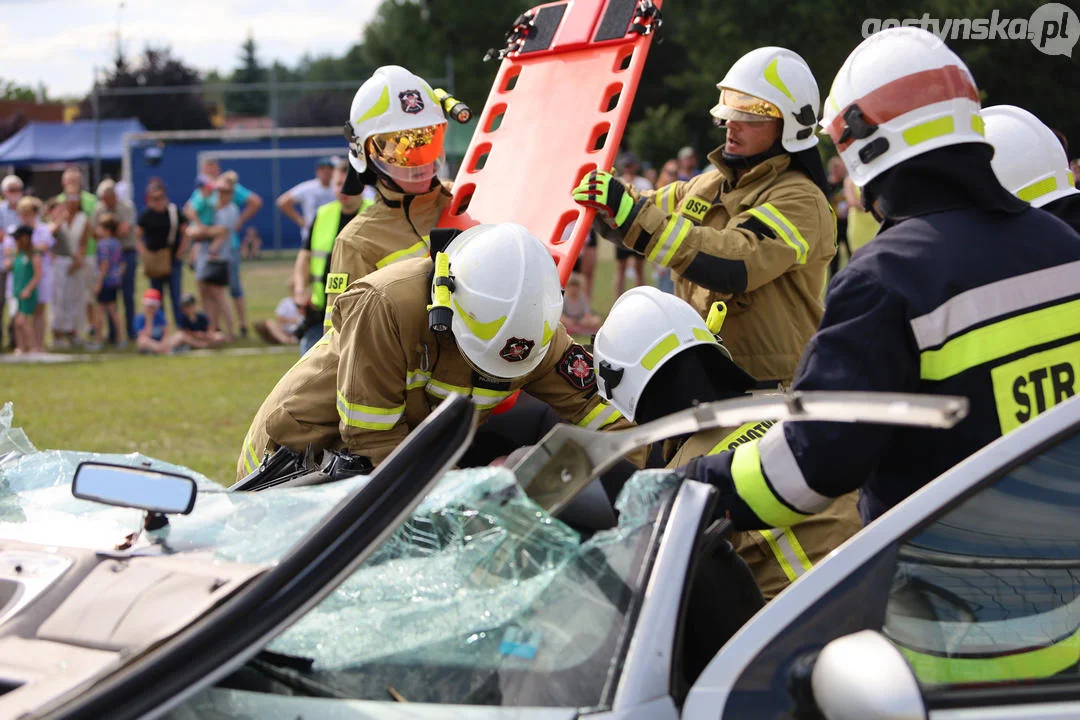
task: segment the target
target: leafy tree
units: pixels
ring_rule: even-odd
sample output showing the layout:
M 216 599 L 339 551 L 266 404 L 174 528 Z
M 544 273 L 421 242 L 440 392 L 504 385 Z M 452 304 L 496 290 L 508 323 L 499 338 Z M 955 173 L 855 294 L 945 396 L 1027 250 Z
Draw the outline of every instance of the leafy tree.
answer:
M 208 110 L 199 94 L 187 92 L 171 94 L 121 95 L 117 96 L 103 95 L 99 98 L 99 116 L 103 118 L 123 118 L 136 117 L 150 130 L 208 129 L 212 127 Z M 170 46 L 147 46 L 133 65 L 119 52 L 99 87 L 106 89 L 165 86 L 170 87 L 200 85 L 199 72 L 173 56 Z M 80 115 L 84 118 L 92 118 L 92 104 L 89 96 L 80 103 Z
M 644 109 L 644 117 L 628 127 L 625 136 L 625 143 L 641 158 L 648 158 L 657 167 L 668 159 L 675 157 L 677 150 L 686 143 L 686 113 L 680 109 L 674 109 L 665 104 Z
M 28 86 L 21 85 L 13 81 L 0 79 L 0 100 L 26 102 L 39 102 L 38 93 Z M 40 101 L 46 101 L 44 86 L 41 86 Z
M 266 82 L 268 78 L 267 68 L 259 63 L 257 51 L 257 45 L 251 32 L 240 48 L 239 65 L 233 72 L 232 79 L 234 83 L 245 84 Z M 264 91 L 253 90 L 227 93 L 226 102 L 226 107 L 229 112 L 242 115 L 261 116 L 267 115 L 269 111 L 269 95 Z

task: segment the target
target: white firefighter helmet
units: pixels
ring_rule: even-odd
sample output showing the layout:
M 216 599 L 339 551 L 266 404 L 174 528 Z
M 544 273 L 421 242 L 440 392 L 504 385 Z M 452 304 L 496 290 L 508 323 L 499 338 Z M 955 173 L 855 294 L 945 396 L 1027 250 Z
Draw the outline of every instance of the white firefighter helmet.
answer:
M 735 62 L 717 86 L 721 91 L 719 103 L 711 109 L 710 114 L 717 119 L 749 122 L 782 119 L 781 144 L 787 152 L 794 153 L 814 147 L 819 142 L 815 132 L 820 112 L 820 96 L 818 86 L 809 67 L 803 58 L 793 51 L 778 47 L 762 47 L 748 53 Z
M 408 192 L 422 192 L 427 190 L 436 174 L 442 154 L 447 123 L 445 114 L 430 85 L 421 78 L 400 66 L 390 65 L 378 68 L 368 80 L 363 83 L 354 96 L 345 130 L 350 149 L 349 162 L 358 173 L 363 173 L 371 162 L 377 170 L 386 175 Z
M 594 359 L 599 393 L 632 422 L 642 395 L 651 378 L 669 361 L 687 349 L 701 345 L 715 346 L 719 358 L 722 353 L 730 363 L 730 354 L 720 343 L 694 308 L 681 299 L 650 286 L 639 286 L 628 291 L 619 297 L 594 339 Z
M 977 86 L 969 70 L 962 60 L 935 35 L 919 28 L 903 27 L 884 30 L 868 37 L 852 51 L 837 74 L 826 102 L 822 124 L 834 142 L 854 182 L 862 187 L 883 172 L 911 158 L 945 146 L 985 141 Z
M 1001 184 L 1020 199 L 1038 207 L 1071 194 L 1078 194 L 1065 150 L 1052 130 L 1027 110 L 1012 105 L 1001 105 L 982 109 L 982 116 L 985 123 L 985 138 L 995 147 L 991 166 Z
M 451 327 L 457 345 L 467 361 L 483 374 L 502 379 L 512 379 L 529 373 L 539 365 L 548 351 L 560 321 L 563 304 L 561 285 L 555 263 L 546 247 L 523 226 L 512 223 L 475 226 L 455 237 L 446 248 L 453 285 L 450 302 L 453 312 Z

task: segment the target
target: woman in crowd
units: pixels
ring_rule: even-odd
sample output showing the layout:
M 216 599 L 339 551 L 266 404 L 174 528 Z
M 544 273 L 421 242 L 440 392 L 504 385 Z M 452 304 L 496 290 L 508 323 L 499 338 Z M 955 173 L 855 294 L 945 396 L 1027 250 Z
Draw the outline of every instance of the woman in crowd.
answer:
M 76 342 L 76 333 L 84 312 L 84 301 L 88 291 L 85 253 L 90 230 L 88 218 L 81 208 L 79 196 L 72 195 L 55 204 L 47 214 L 50 229 L 55 239 L 53 250 L 53 307 L 52 316 L 53 348 L 60 350 L 69 349 Z
M 47 308 L 52 296 L 52 249 L 55 241 L 47 225 L 38 219 L 42 209 L 42 202 L 36 197 L 25 196 L 16 204 L 16 211 L 20 224 L 32 229 L 31 243 L 41 258 L 41 279 L 36 288 L 38 300 L 33 315 L 33 330 L 37 348 L 44 348 L 47 322 Z M 15 228 L 10 228 L 8 232 L 13 232 Z

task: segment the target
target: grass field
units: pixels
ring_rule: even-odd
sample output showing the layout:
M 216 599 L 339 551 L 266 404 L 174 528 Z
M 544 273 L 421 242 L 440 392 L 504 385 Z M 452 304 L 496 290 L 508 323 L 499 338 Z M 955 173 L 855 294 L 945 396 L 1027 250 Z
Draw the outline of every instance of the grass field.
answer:
M 249 423 L 264 398 L 297 357 L 295 351 L 273 352 L 238 355 L 147 357 L 134 352 L 104 353 L 92 361 L 62 364 L 0 365 L 0 403 L 14 401 L 15 425 L 23 428 L 38 449 L 67 449 L 100 452 L 138 452 L 189 467 L 217 481 L 231 483 L 235 475 L 236 459 Z M 286 294 L 285 283 L 293 262 L 285 256 L 245 263 L 243 279 L 249 310 L 249 322 L 271 316 L 278 301 Z M 602 248 L 596 276 L 594 308 L 605 313 L 612 303 L 612 261 L 610 247 Z M 251 339 L 234 345 L 260 347 L 260 340 Z M 194 290 L 194 281 L 188 274 L 185 289 Z

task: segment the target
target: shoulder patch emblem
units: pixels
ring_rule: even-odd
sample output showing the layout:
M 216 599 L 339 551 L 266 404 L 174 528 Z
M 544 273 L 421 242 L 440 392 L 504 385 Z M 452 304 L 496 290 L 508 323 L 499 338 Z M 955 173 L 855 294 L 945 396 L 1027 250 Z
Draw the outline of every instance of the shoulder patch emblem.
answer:
M 508 362 L 519 362 L 528 358 L 535 344 L 535 341 L 516 337 L 511 337 L 506 342 L 504 348 L 499 352 L 500 357 Z
M 711 208 L 711 204 L 699 197 L 695 196 L 690 196 L 684 200 L 680 208 L 680 213 L 699 224 Z
M 347 273 L 331 273 L 327 275 L 326 284 L 326 293 L 331 294 L 338 294 L 342 293 L 347 289 L 349 276 Z
M 580 345 L 574 344 L 566 351 L 556 366 L 556 371 L 574 387 L 580 390 L 589 390 L 596 388 L 596 379 L 593 367 L 593 357 Z

